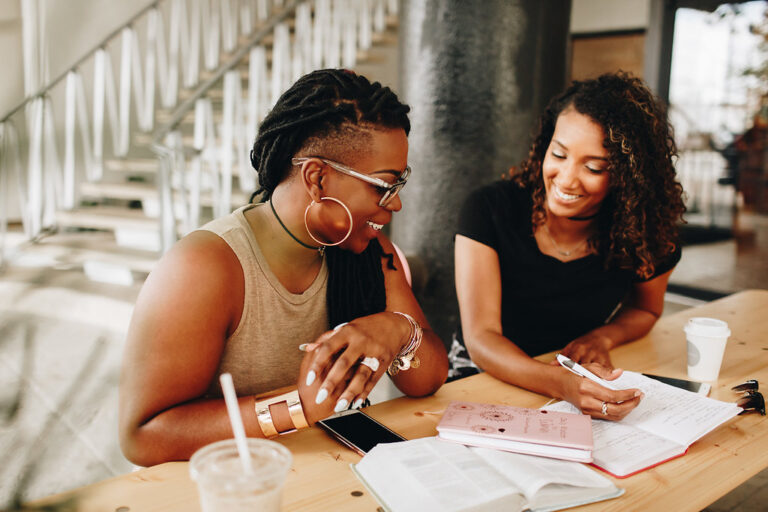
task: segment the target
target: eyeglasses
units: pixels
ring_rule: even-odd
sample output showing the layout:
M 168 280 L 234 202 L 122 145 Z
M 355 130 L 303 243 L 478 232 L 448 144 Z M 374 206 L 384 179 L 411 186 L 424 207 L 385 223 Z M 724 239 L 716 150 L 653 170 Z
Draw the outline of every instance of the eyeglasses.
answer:
M 743 409 L 740 415 L 753 411 L 757 411 L 762 415 L 766 415 L 764 396 L 758 391 L 759 385 L 758 381 L 754 379 L 751 379 L 730 389 L 736 392 L 744 392 L 743 396 L 737 401 L 737 405 Z
M 375 186 L 381 195 L 378 206 L 383 207 L 387 205 L 397 196 L 399 192 L 405 185 L 411 173 L 411 169 L 408 165 L 393 184 L 384 180 L 367 175 L 337 162 L 318 157 L 300 157 L 292 159 L 292 165 L 299 165 L 313 158 L 315 158 L 337 171 L 342 173 L 348 175 Z

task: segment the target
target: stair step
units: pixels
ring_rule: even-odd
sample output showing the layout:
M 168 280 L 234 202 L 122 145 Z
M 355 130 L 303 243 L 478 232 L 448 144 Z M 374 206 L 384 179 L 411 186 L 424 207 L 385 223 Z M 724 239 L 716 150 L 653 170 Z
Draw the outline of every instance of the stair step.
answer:
M 105 170 L 110 171 L 137 174 L 152 174 L 157 173 L 158 167 L 158 160 L 154 158 L 129 158 L 125 159 L 108 159 L 104 161 L 104 166 Z
M 237 67 L 242 81 L 246 82 L 249 78 L 249 57 L 245 57 L 244 59 Z M 200 74 L 200 81 L 204 81 L 210 79 L 215 73 L 215 71 L 203 70 Z M 270 64 L 272 59 L 271 54 L 267 54 L 266 58 L 268 66 Z
M 159 194 L 156 185 L 149 183 L 130 182 L 124 183 L 106 183 L 86 182 L 81 184 L 80 190 L 83 195 L 96 198 L 107 198 L 128 200 L 151 201 L 159 201 Z M 233 207 L 238 207 L 245 204 L 251 195 L 244 192 L 232 190 L 231 201 Z M 203 207 L 211 207 L 213 203 L 212 195 L 210 191 L 203 191 L 200 195 L 200 202 Z
M 153 142 L 154 136 L 152 133 L 144 133 L 140 132 L 134 134 L 133 139 L 134 144 L 138 146 L 149 146 Z M 186 134 L 182 133 L 182 144 L 186 147 L 194 147 L 194 134 Z M 157 168 L 157 163 L 155 163 L 155 171 Z
M 158 110 L 155 115 L 155 119 L 158 124 L 165 124 L 171 121 L 173 112 L 162 110 Z M 191 109 L 182 119 L 180 124 L 185 125 L 194 125 L 195 117 L 195 110 Z M 218 109 L 213 112 L 213 119 L 215 126 L 221 123 L 223 119 L 223 113 Z
M 159 220 L 145 216 L 141 209 L 133 209 L 103 206 L 86 207 L 70 210 L 56 212 L 57 224 L 61 227 L 75 227 L 106 230 L 113 230 L 122 228 L 134 230 L 159 231 Z
M 111 234 L 103 232 L 90 232 L 86 233 L 60 233 L 47 237 L 33 246 L 28 250 L 55 259 L 60 266 L 77 266 L 84 265 L 88 262 L 97 262 L 103 264 L 120 266 L 136 272 L 149 273 L 155 266 L 161 255 L 160 252 L 128 248 L 119 246 Z
M 223 86 L 217 85 L 208 90 L 204 96 L 214 101 L 222 102 L 223 98 Z M 195 93 L 195 89 L 183 89 L 179 91 L 179 100 L 184 101 L 190 98 Z M 244 97 L 243 100 L 247 100 Z
M 94 198 L 107 198 L 129 200 L 141 200 L 149 198 L 157 199 L 158 195 L 157 188 L 153 184 L 137 182 L 113 183 L 83 182 L 80 186 L 80 191 L 83 196 Z

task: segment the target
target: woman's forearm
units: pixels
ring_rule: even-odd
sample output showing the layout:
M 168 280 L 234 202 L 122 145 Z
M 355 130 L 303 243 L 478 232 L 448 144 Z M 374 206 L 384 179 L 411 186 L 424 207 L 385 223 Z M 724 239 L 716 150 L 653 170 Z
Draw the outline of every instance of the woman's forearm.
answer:
M 232 437 L 232 430 L 223 398 L 204 398 L 177 404 L 145 420 L 127 421 L 129 410 L 122 412 L 127 420 L 121 422 L 120 441 L 123 451 L 128 459 L 137 464 L 145 466 L 176 460 L 187 460 L 198 448 L 215 441 Z M 305 385 L 309 358 L 305 357 L 300 369 L 297 385 L 304 415 L 309 425 L 332 414 L 335 402 L 342 390 L 334 390 L 328 399 L 318 405 L 315 400 L 321 383 L 316 379 L 310 386 Z M 242 396 L 238 398 L 242 419 L 247 437 L 265 437 L 256 415 L 255 404 L 263 399 L 259 396 Z M 271 415 L 275 429 L 279 432 L 291 431 L 295 426 L 285 403 L 279 403 L 270 407 Z M 287 388 L 267 394 L 271 396 L 282 394 Z
M 177 460 L 187 460 L 198 448 L 215 441 L 232 437 L 232 431 L 229 422 L 224 399 L 204 399 L 178 405 L 159 413 L 145 422 L 121 433 L 120 438 L 122 449 L 127 458 L 138 465 L 146 466 Z M 238 401 L 247 436 L 252 437 L 264 437 L 259 428 L 253 407 L 254 401 L 253 397 L 240 397 Z
M 609 323 L 592 330 L 590 334 L 604 337 L 610 340 L 607 347 L 609 350 L 623 344 L 640 338 L 649 332 L 658 319 L 658 315 L 652 312 L 633 307 L 626 307 L 621 309 L 615 318 Z
M 424 329 L 421 346 L 415 354 L 419 359 L 419 367 L 410 369 L 406 371 L 401 371 L 396 374 L 393 380 L 398 389 L 409 396 L 425 396 L 434 393 L 445 382 L 448 372 L 448 362 L 445 349 L 439 337 L 430 329 Z
M 465 339 L 468 350 L 472 359 L 478 366 L 491 375 L 503 381 L 538 393 L 557 398 L 564 398 L 564 370 L 559 367 L 543 363 L 532 358 L 508 339 L 500 334 L 488 331 L 466 335 Z

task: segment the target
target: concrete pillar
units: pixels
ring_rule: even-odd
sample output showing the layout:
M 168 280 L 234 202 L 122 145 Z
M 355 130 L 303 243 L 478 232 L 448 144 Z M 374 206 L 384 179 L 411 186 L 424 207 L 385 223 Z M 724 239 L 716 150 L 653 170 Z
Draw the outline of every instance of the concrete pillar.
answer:
M 401 96 L 411 107 L 410 162 L 414 172 L 403 192 L 403 211 L 394 217 L 391 235 L 408 256 L 414 255 L 422 260 L 428 273 L 427 285 L 416 295 L 433 327 L 447 344 L 459 323 L 454 284 L 453 239 L 459 207 L 470 190 L 497 179 L 526 156 L 532 130 L 547 101 L 565 86 L 571 1 L 565 0 L 405 0 L 401 2 L 400 27 Z
M 646 34 L 643 79 L 655 94 L 665 102 L 669 102 L 669 90 L 671 71 L 672 48 L 674 33 L 675 14 L 678 6 L 677 1 L 665 0 L 651 0 L 648 27 Z

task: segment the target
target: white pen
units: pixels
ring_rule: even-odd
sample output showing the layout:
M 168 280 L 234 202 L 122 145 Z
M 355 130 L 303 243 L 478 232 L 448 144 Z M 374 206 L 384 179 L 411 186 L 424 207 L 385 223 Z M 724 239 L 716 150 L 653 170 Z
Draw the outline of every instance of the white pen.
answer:
M 609 382 L 597 376 L 585 368 L 562 354 L 557 354 L 557 361 L 564 367 L 575 374 L 593 381 L 609 389 L 616 390 L 620 390 Z

